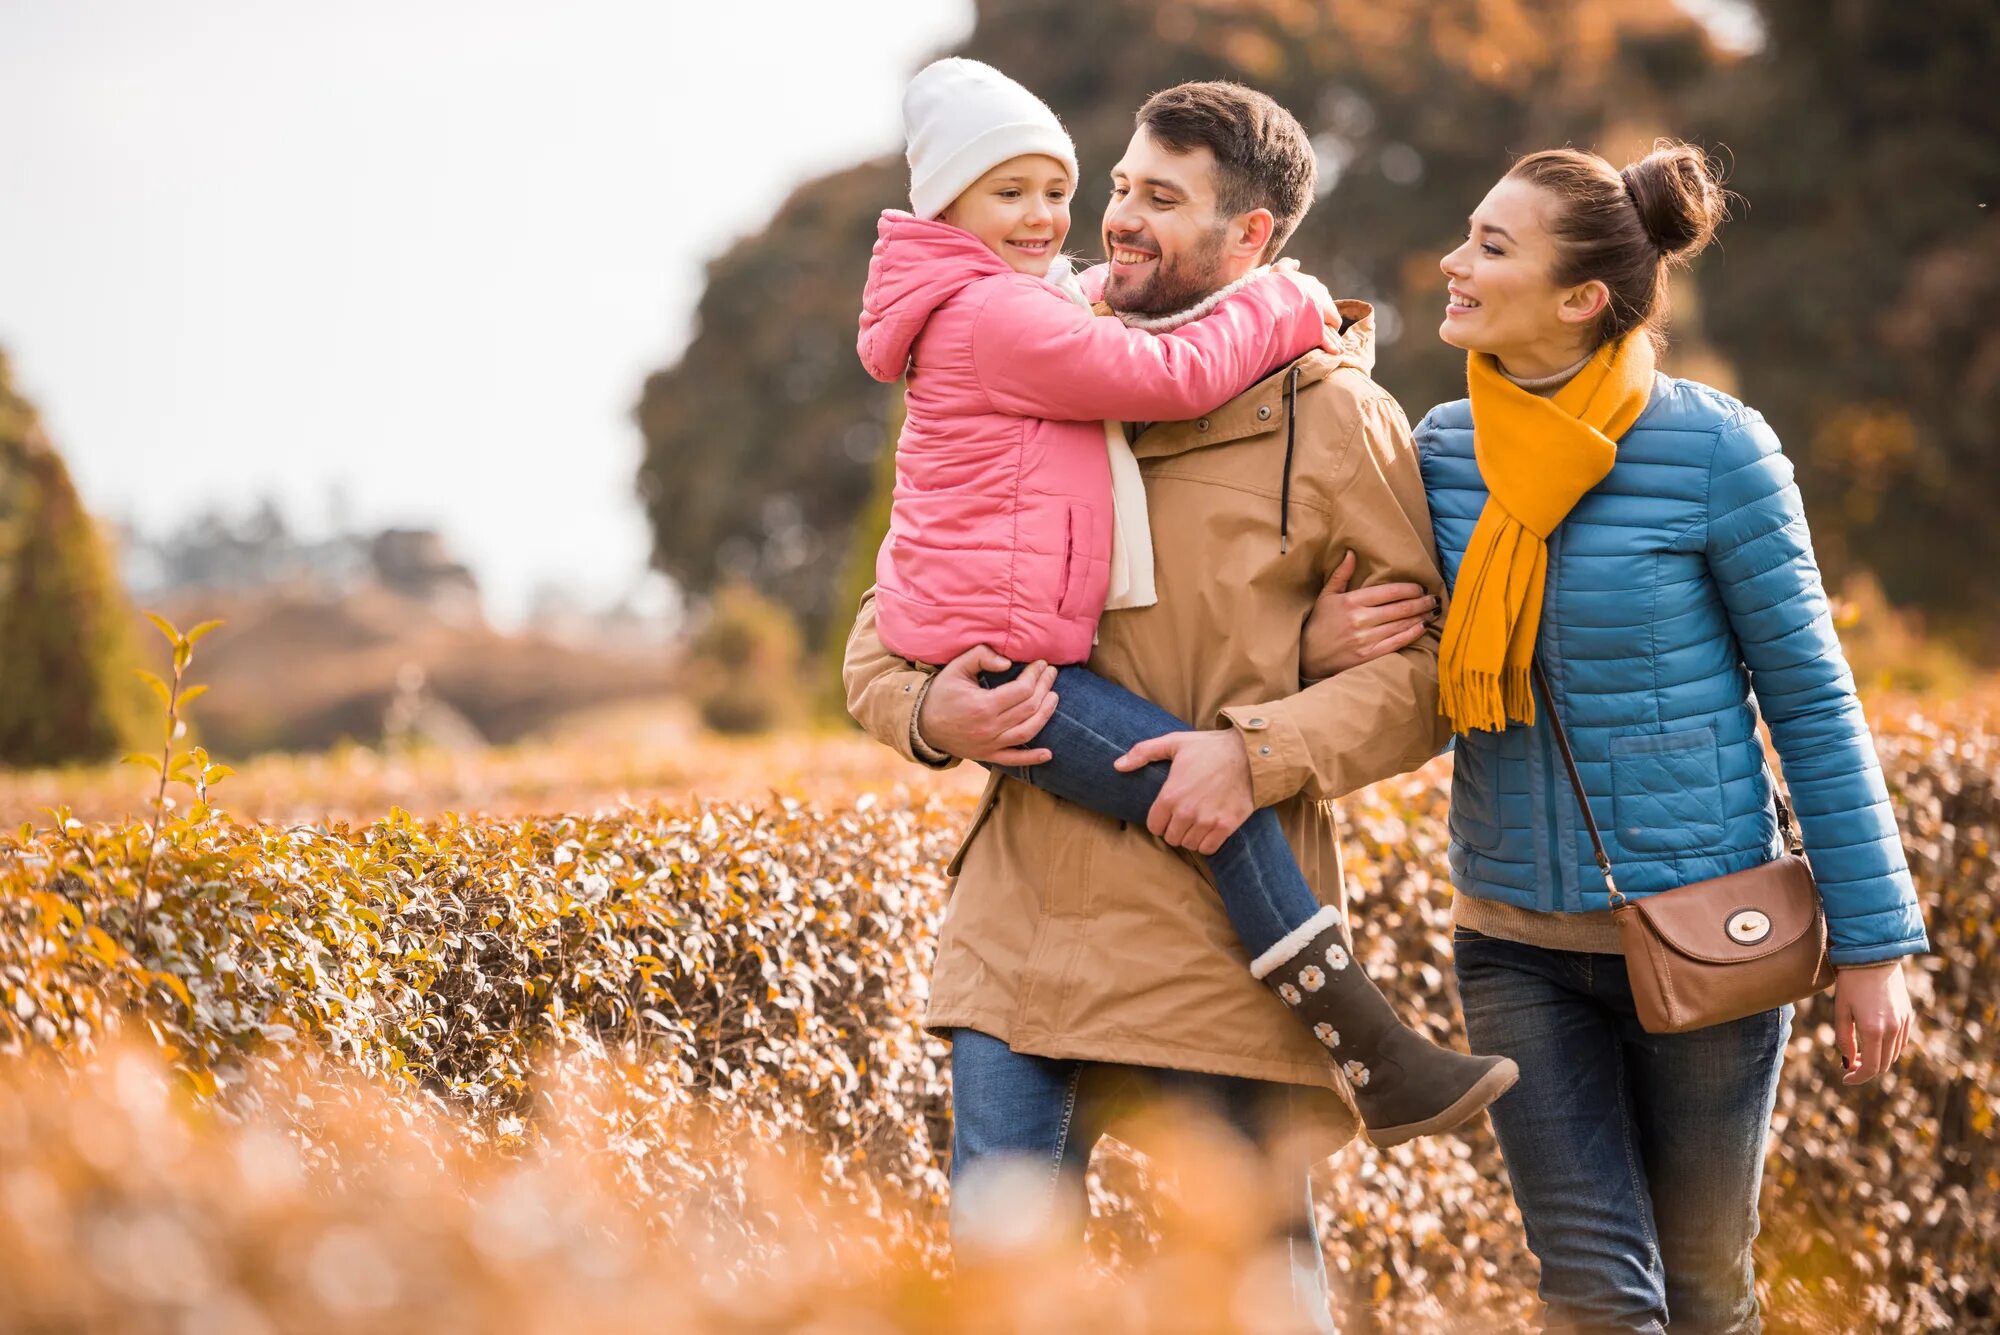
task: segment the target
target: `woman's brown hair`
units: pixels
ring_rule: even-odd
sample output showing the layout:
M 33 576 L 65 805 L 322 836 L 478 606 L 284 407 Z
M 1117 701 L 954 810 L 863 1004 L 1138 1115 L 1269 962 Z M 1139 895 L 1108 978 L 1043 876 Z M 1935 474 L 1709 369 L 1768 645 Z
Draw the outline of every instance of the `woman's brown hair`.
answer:
M 1547 191 L 1556 201 L 1548 222 L 1558 252 L 1552 279 L 1561 288 L 1601 280 L 1611 298 L 1597 329 L 1601 343 L 1644 328 L 1658 341 L 1667 313 L 1667 282 L 1670 268 L 1686 264 L 1707 245 L 1727 213 L 1727 198 L 1716 166 L 1701 148 L 1661 139 L 1647 156 L 1620 170 L 1595 153 L 1568 148 L 1535 152 L 1517 161 L 1508 174 Z

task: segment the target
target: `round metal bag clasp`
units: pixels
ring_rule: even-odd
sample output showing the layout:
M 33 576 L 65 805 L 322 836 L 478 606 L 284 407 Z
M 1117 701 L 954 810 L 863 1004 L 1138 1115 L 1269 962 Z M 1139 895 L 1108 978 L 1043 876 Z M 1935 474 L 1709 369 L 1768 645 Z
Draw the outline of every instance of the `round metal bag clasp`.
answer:
M 1726 931 L 1733 942 L 1742 945 L 1756 944 L 1767 938 L 1773 929 L 1771 919 L 1760 910 L 1745 908 L 1733 912 L 1726 922 Z

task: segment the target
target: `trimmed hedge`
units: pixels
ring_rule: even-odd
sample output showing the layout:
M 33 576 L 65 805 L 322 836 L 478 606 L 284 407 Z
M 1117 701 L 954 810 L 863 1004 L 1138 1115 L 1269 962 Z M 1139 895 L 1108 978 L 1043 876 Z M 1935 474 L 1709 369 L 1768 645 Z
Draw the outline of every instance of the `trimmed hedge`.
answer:
M 809 1144 L 819 1191 L 864 1210 L 884 1238 L 935 1264 L 947 1129 L 944 1046 L 919 1030 L 926 967 L 946 893 L 939 869 L 968 810 L 960 799 L 890 804 L 867 795 L 825 808 L 792 802 L 644 808 L 525 820 L 392 816 L 367 826 L 240 823 L 198 806 L 168 825 L 143 894 L 146 828 L 68 819 L 0 838 L 0 1050 L 80 1061 L 117 1033 L 151 1036 L 201 1103 L 252 1110 L 302 1062 L 332 1089 L 360 1076 L 464 1143 L 524 1153 L 555 1140 L 598 1147 L 621 1165 L 615 1189 L 644 1215 L 685 1228 L 689 1199 L 750 1202 L 755 1172 L 686 1130 L 697 1113 L 717 1134 Z M 1830 1055 L 1829 999 L 1803 1007 L 1785 1076 L 1764 1203 L 1763 1267 L 1773 1329 L 1981 1329 L 2000 1323 L 2000 1161 L 1992 1035 L 2000 981 L 1994 905 L 2000 886 L 2000 742 L 1979 720 L 1909 717 L 1881 733 L 1881 748 L 1926 901 L 1937 952 L 1912 971 L 1921 1033 L 1901 1067 L 1875 1086 L 1846 1090 Z M 1325 1169 L 1320 1193 L 1336 1286 L 1351 1329 L 1490 1328 L 1528 1314 L 1534 1274 L 1489 1133 L 1343 1154 Z M 1400 959 L 1395 990 L 1440 1033 L 1457 1027 L 1449 968 L 1442 787 L 1436 770 L 1372 789 L 1345 804 L 1360 954 Z M 1148 1170 L 1117 1151 L 1100 1161 L 1098 1251 L 1145 1257 L 1164 1208 L 1136 1191 Z M 588 1088 L 595 1112 L 575 1115 L 551 1090 Z M 728 1229 L 758 1231 L 726 1209 Z

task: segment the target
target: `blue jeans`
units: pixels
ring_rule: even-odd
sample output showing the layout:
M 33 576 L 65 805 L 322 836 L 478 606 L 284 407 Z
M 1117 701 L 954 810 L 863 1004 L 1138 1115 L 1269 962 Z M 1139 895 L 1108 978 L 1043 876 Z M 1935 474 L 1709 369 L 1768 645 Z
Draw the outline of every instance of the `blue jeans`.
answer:
M 1059 701 L 1055 714 L 1029 745 L 1049 749 L 1053 759 L 1037 766 L 993 768 L 1072 803 L 1142 827 L 1171 770 L 1166 762 L 1155 762 L 1129 774 L 1117 771 L 1111 763 L 1142 741 L 1191 727 L 1158 706 L 1082 667 L 1060 666 L 1054 685 Z M 1274 811 L 1261 807 L 1206 860 L 1223 906 L 1243 946 L 1254 959 L 1309 919 L 1322 908 L 1304 877 Z M 989 688 L 1010 681 L 1026 668 L 1018 664 L 1003 673 L 981 675 Z
M 1144 1100 L 1171 1096 L 1204 1105 L 1253 1142 L 1261 1139 L 1271 1113 L 1283 1118 L 1297 1092 L 1290 1086 L 1193 1072 L 1104 1064 L 1016 1053 L 1002 1041 L 977 1030 L 952 1031 L 953 1118 L 951 1219 L 955 1239 L 1021 1224 L 1034 1229 L 1062 1211 L 1081 1221 L 1087 1211 L 1085 1175 L 1092 1149 L 1115 1115 Z M 1327 1276 L 1303 1163 L 1297 1213 L 1286 1223 L 1291 1279 L 1290 1301 L 1314 1330 L 1335 1333 L 1327 1309 Z M 997 1182 L 996 1172 L 1009 1169 L 1006 1193 L 981 1195 L 981 1185 Z M 1027 1183 L 1040 1200 L 1024 1199 L 1020 1188 Z
M 1547 1330 L 1635 1332 L 1726 1335 L 1761 1331 L 1752 1254 L 1765 1146 L 1792 1016 L 1788 1006 L 1710 1028 L 1671 1035 L 1648 1034 L 1638 1021 L 1623 956 L 1550 950 L 1455 929 L 1454 960 L 1472 1052 L 1510 1056 L 1520 1067 L 1520 1083 L 1489 1110 L 1530 1244 L 1540 1264 Z

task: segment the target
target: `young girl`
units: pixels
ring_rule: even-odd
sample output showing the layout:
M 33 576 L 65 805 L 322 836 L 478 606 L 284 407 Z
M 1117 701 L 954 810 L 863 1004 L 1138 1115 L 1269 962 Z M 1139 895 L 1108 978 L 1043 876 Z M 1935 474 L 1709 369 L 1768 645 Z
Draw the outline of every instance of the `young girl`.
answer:
M 1144 488 L 1118 421 L 1183 421 L 1204 415 L 1324 342 L 1327 295 L 1317 283 L 1289 271 L 1259 270 L 1201 303 L 1202 317 L 1157 336 L 1093 314 L 1060 256 L 1077 172 L 1073 147 L 1052 112 L 1025 89 L 979 63 L 947 59 L 918 74 L 905 98 L 913 213 L 884 213 L 864 295 L 858 351 L 871 374 L 886 382 L 907 376 L 907 421 L 898 445 L 892 524 L 877 561 L 876 626 L 886 647 L 911 661 L 939 665 L 984 644 L 1019 666 L 1040 659 L 1057 665 L 1057 711 L 1033 743 L 1054 758 L 1005 774 L 1107 815 L 1143 825 L 1169 773 L 1162 762 L 1123 772 L 1113 764 L 1138 742 L 1187 728 L 1181 720 L 1084 669 L 1102 611 L 1153 602 Z M 1513 1084 L 1514 1063 L 1442 1049 L 1403 1025 L 1348 952 L 1341 922 L 1314 897 L 1272 812 L 1262 809 L 1205 853 L 1225 909 L 1263 979 L 1314 1034 L 1347 1079 L 1372 1141 L 1384 1146 L 1463 1124 Z

